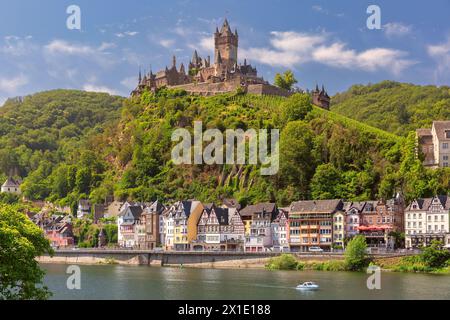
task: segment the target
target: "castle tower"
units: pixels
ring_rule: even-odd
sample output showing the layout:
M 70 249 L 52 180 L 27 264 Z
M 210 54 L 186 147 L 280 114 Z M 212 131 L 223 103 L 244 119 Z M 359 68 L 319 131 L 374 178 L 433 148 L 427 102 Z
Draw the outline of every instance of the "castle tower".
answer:
M 216 33 L 214 34 L 215 46 L 215 58 L 216 63 L 218 60 L 219 52 L 223 64 L 225 64 L 231 69 L 233 65 L 237 62 L 238 58 L 238 37 L 237 30 L 233 33 L 226 18 L 220 31 L 216 28 Z

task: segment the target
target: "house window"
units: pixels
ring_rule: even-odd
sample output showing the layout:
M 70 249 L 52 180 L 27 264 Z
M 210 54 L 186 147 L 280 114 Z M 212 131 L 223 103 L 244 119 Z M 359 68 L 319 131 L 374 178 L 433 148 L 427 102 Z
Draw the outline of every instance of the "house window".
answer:
M 449 167 L 449 163 L 448 162 L 444 162 L 443 165 L 443 167 Z
M 449 139 L 450 139 L 450 129 L 449 131 L 445 131 L 446 138 Z
M 448 149 L 449 145 L 448 147 L 448 143 L 443 143 L 443 149 Z
M 444 155 L 443 158 L 443 160 L 448 161 L 449 159 L 448 155 Z

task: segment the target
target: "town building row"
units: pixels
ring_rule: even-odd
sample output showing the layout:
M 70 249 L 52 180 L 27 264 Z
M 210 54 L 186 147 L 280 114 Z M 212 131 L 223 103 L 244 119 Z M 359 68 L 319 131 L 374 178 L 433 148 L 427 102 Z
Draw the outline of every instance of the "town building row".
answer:
M 445 246 L 450 248 L 450 197 L 441 195 L 430 198 L 417 199 L 406 205 L 402 196 L 398 194 L 394 199 L 374 201 L 348 202 L 341 200 L 309 200 L 295 201 L 289 207 L 280 208 L 274 203 L 259 203 L 242 208 L 235 199 L 224 199 L 221 205 L 194 200 L 178 201 L 168 206 L 158 201 L 146 203 L 112 201 L 106 205 L 92 206 L 88 200 L 80 200 L 78 210 L 78 218 L 83 219 L 89 217 L 97 222 L 102 218 L 117 222 L 118 247 L 151 250 L 186 251 L 295 252 L 345 250 L 347 241 L 358 234 L 364 235 L 369 247 L 381 250 L 391 250 L 404 247 L 413 249 L 428 245 L 434 240 L 442 241 Z M 60 247 L 73 246 L 75 242 L 72 233 L 72 223 L 69 215 L 52 215 L 36 214 L 31 219 L 41 227 L 54 246 Z

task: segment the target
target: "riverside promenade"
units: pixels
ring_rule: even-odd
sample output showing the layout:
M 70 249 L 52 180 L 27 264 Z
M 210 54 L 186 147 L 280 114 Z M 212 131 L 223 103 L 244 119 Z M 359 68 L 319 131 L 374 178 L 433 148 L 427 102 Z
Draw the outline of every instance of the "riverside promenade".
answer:
M 47 255 L 39 257 L 38 261 L 42 263 L 88 264 L 113 264 L 136 265 L 159 266 L 179 266 L 209 268 L 263 268 L 269 259 L 273 257 L 278 256 L 283 253 L 277 252 L 221 252 L 189 251 L 160 251 L 129 249 L 82 249 L 75 248 L 71 249 L 57 249 L 52 257 Z M 301 261 L 320 261 L 341 260 L 345 257 L 342 252 L 322 252 L 318 253 L 306 252 L 291 252 Z M 375 258 L 396 258 L 408 255 L 415 254 L 412 252 L 393 252 L 389 253 L 383 253 L 371 254 Z

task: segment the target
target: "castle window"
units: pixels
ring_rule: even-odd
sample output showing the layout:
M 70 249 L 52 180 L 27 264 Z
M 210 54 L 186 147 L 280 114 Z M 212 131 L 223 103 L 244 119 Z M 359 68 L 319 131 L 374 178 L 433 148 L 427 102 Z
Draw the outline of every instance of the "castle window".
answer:
M 449 147 L 448 143 L 443 143 L 443 149 L 448 149 L 448 145 Z
M 445 134 L 447 139 L 450 139 L 450 130 L 448 131 L 446 131 Z

